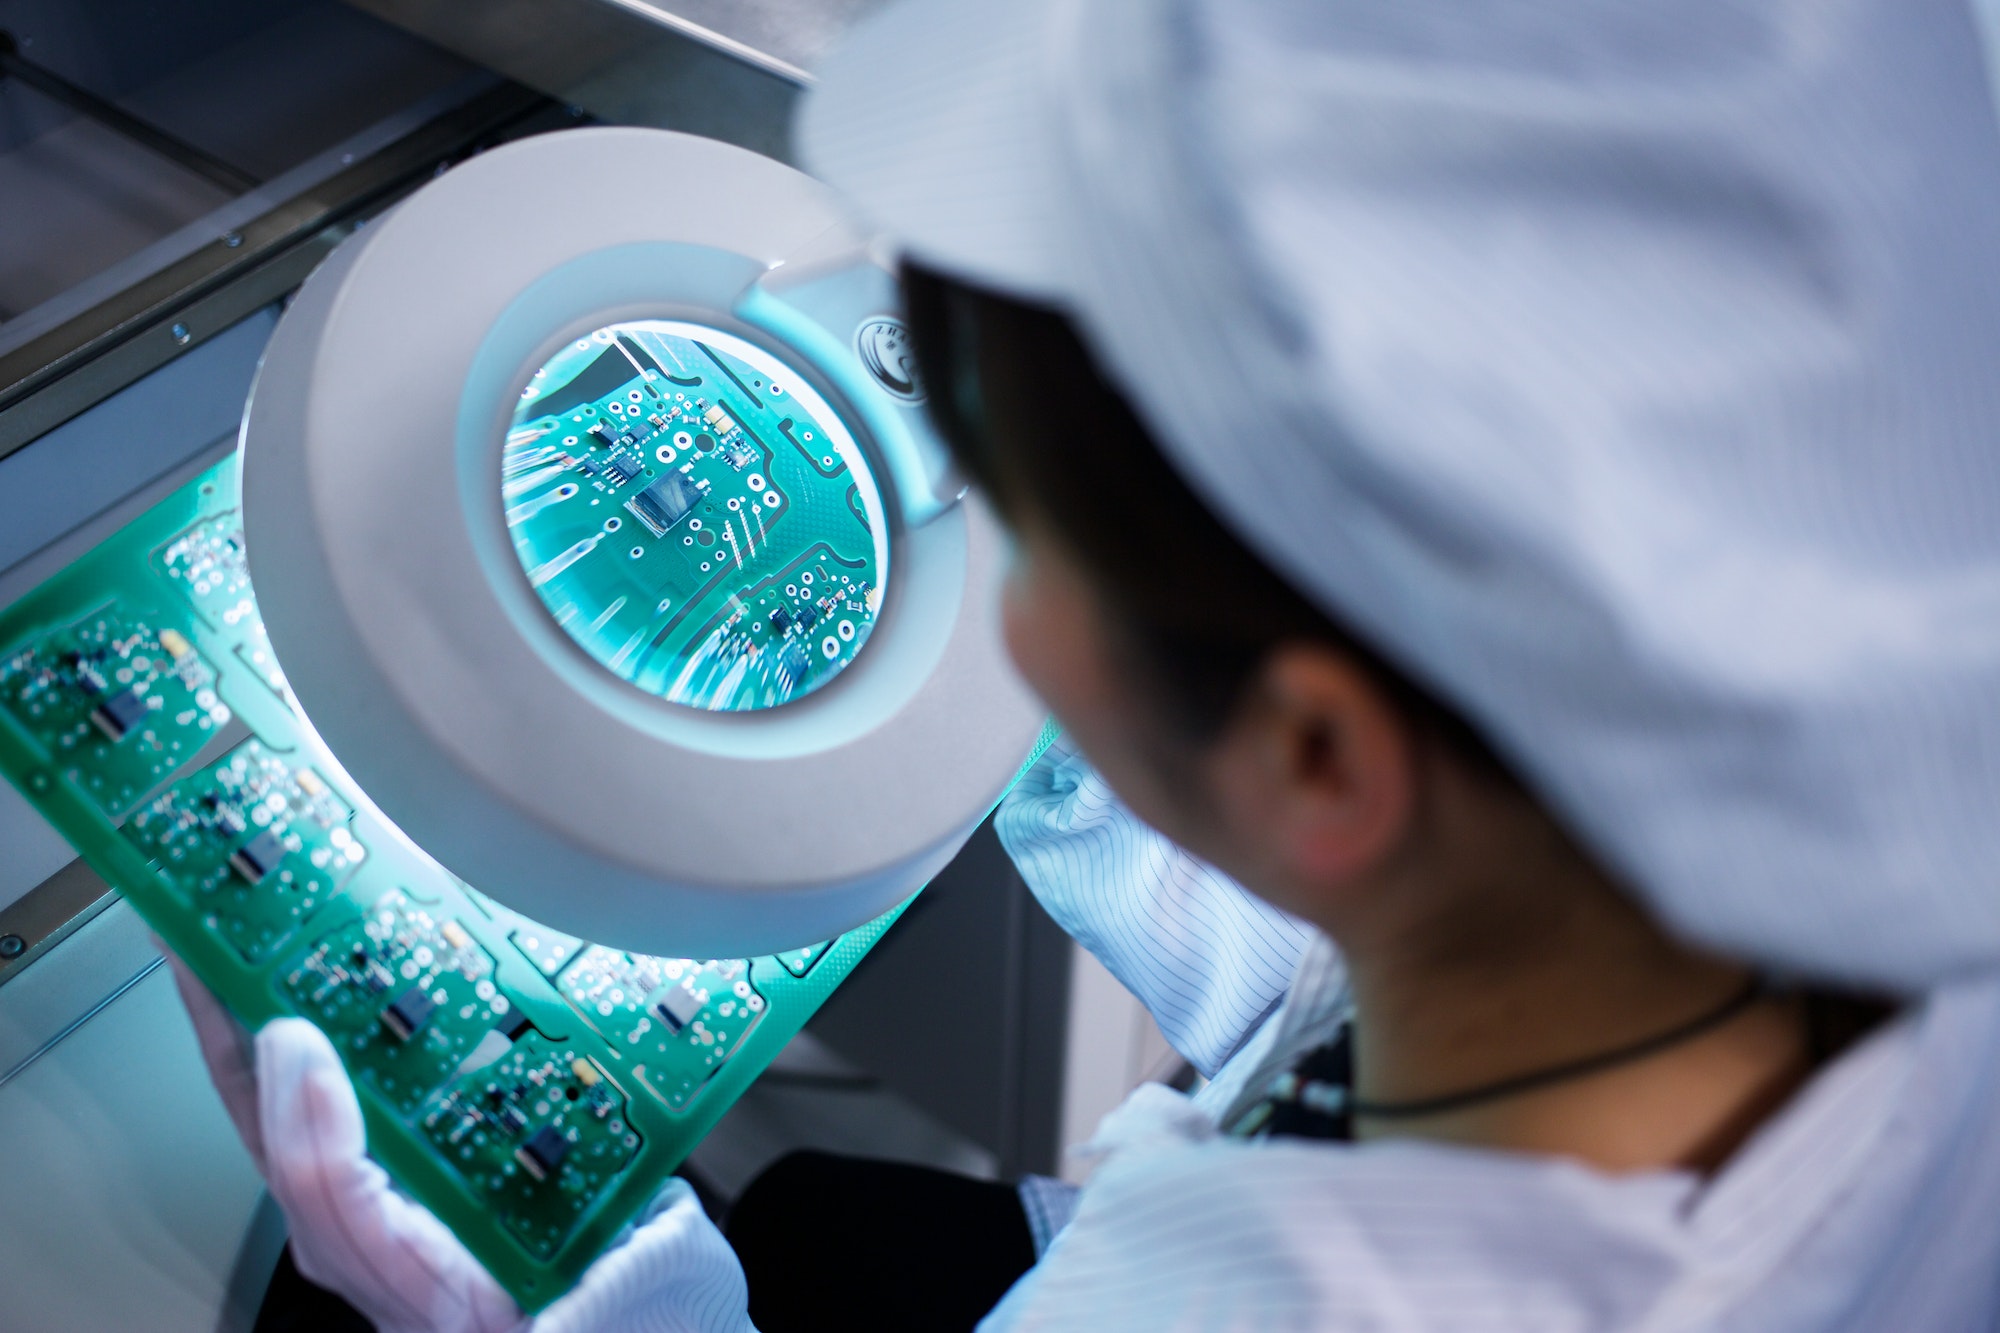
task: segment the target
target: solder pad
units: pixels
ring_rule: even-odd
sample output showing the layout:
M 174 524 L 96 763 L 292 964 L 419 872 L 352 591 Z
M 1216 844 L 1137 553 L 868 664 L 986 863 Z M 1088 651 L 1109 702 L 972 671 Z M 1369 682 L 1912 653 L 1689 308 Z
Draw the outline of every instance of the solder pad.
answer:
M 740 338 L 685 322 L 653 320 L 612 325 L 564 346 L 530 378 L 511 421 L 499 482 L 516 555 L 548 612 L 591 657 L 644 691 L 690 706 L 727 712 L 772 707 L 809 693 L 837 676 L 862 648 L 873 624 L 890 570 L 882 499 L 864 457 L 832 407 L 776 358 Z
M 192 481 L 0 615 L 0 769 L 250 1028 L 292 1014 L 320 1025 L 341 1053 L 362 1104 L 370 1151 L 404 1190 L 433 1210 L 528 1311 L 557 1298 L 657 1193 L 666 1178 L 888 928 L 901 909 L 826 943 L 750 959 L 659 959 L 619 953 L 559 934 L 508 911 L 410 848 L 324 755 L 299 719 L 256 612 L 237 518 L 234 458 Z M 860 563 L 842 590 L 881 587 L 880 517 L 848 503 L 850 482 L 829 475 L 810 485 L 766 462 L 802 509 L 808 493 L 840 500 L 850 528 L 836 539 L 799 524 L 803 553 L 824 546 Z M 708 682 L 691 702 L 734 709 L 781 701 L 783 680 L 762 669 Z M 688 620 L 670 672 L 657 653 L 635 678 L 671 684 L 727 615 L 727 597 Z M 854 640 L 837 637 L 843 663 L 866 631 L 858 621 Z M 803 568 L 773 554 L 772 575 Z

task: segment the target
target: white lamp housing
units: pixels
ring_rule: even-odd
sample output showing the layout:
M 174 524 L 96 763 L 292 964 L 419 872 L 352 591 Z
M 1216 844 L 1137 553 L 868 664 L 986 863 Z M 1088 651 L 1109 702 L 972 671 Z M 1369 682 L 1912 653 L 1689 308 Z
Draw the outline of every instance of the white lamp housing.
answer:
M 381 810 L 445 867 L 513 909 L 580 937 L 655 955 L 742 956 L 810 944 L 870 919 L 916 890 L 959 848 L 1032 747 L 1044 716 L 1006 662 L 996 618 L 1005 539 L 976 497 L 965 494 L 892 356 L 895 281 L 820 184 L 774 161 L 714 141 L 649 129 L 581 129 L 515 142 L 454 169 L 345 242 L 305 284 L 270 342 L 245 415 L 242 439 L 245 530 L 251 570 L 274 649 L 313 728 Z M 872 632 L 839 676 L 803 697 L 760 711 L 710 713 L 635 688 L 588 655 L 544 608 L 511 544 L 499 481 L 510 416 L 532 374 L 566 343 L 618 322 L 676 319 L 718 330 L 775 356 L 839 414 L 871 467 L 887 514 L 890 570 Z

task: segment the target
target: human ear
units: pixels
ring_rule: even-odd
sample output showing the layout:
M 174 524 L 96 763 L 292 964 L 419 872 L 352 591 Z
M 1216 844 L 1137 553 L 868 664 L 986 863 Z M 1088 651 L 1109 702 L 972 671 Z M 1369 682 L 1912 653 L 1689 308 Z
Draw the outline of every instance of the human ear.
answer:
M 1310 644 L 1280 647 L 1264 661 L 1243 704 L 1211 752 L 1210 773 L 1215 804 L 1228 826 L 1227 841 L 1252 853 L 1271 874 L 1299 891 L 1336 888 L 1369 873 L 1391 855 L 1410 829 L 1415 804 L 1416 750 L 1409 722 L 1368 673 L 1339 651 Z

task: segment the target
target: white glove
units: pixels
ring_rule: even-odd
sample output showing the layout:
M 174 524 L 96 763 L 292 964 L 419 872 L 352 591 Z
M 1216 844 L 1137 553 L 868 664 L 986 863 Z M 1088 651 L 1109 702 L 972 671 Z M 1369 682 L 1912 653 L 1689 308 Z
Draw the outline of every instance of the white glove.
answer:
M 747 1290 L 739 1263 L 684 1181 L 673 1180 L 628 1239 L 595 1262 L 572 1291 L 530 1319 L 433 1213 L 395 1192 L 382 1169 L 365 1155 L 364 1127 L 356 1094 L 329 1040 L 304 1019 L 276 1019 L 251 1038 L 207 989 L 170 952 L 168 956 L 211 1076 L 230 1116 L 288 1221 L 295 1262 L 303 1275 L 343 1296 L 385 1333 L 755 1333 L 747 1314 Z

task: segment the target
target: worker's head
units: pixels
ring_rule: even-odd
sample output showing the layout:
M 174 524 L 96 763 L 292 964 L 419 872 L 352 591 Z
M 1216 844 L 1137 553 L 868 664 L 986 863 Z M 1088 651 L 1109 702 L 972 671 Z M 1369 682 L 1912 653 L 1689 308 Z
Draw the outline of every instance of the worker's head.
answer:
M 1247 548 L 1182 479 L 1064 315 L 910 264 L 903 278 L 916 355 L 932 392 L 933 413 L 964 469 L 981 483 L 1015 534 L 1016 556 L 1006 595 L 1008 644 L 1021 671 L 1116 788 L 1148 822 L 1235 873 L 1285 908 L 1334 928 L 1370 917 L 1370 897 L 1422 866 L 1433 911 L 1453 874 L 1511 844 L 1517 869 L 1545 876 L 1551 853 L 1581 860 L 1474 727 L 1315 605 Z M 1491 874 L 1458 877 L 1463 891 L 1496 886 Z
M 1026 536 L 1031 589 L 1065 551 L 1111 603 L 1098 687 L 1126 678 L 1208 749 L 1256 712 L 1369 699 L 1339 743 L 1360 747 L 1372 714 L 1400 753 L 1378 809 L 1410 802 L 1425 762 L 1451 774 L 1483 771 L 1432 696 L 1472 723 L 1543 806 L 1659 919 L 1721 951 L 1800 971 L 1909 987 L 2000 959 L 2000 898 L 1987 887 L 2000 851 L 2000 709 L 2000 592 L 2000 508 L 1991 366 L 2000 359 L 2000 267 L 1992 263 L 1991 219 L 2000 212 L 2000 141 L 1978 34 L 1963 7 L 1708 5 L 1668 21 L 1622 7 L 1300 3 L 1296 0 L 916 0 L 883 9 L 826 62 L 800 127 L 803 157 L 931 270 L 1066 317 L 1077 335 L 1002 304 L 936 299 L 925 338 L 983 363 L 980 375 L 933 392 L 1009 446 L 982 464 Z M 1091 737 L 1055 668 L 1023 637 L 1023 658 L 1109 770 L 1126 766 L 1109 735 Z M 1082 412 L 1145 429 L 1147 468 L 1096 467 L 1117 434 L 1063 419 Z M 1081 408 L 1063 378 L 1024 368 L 1087 357 L 1118 394 Z M 1027 436 L 1078 443 L 1038 472 L 1012 444 Z M 1163 507 L 1157 484 L 1178 475 L 1199 504 Z M 1165 820 L 1179 791 L 1138 789 L 1129 793 Z M 1203 554 L 1157 578 L 1180 544 Z

